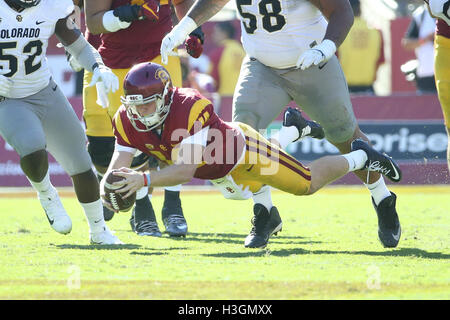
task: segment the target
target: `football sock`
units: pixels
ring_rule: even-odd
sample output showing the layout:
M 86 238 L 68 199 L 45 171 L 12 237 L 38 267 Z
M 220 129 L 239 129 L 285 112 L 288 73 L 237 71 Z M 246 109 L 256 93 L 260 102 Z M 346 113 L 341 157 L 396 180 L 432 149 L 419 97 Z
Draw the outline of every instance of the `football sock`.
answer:
M 294 126 L 287 127 L 283 126 L 282 126 L 280 130 L 273 135 L 272 134 L 271 139 L 275 139 L 279 143 L 281 148 L 284 149 L 291 143 L 297 139 L 298 139 L 300 135 L 298 129 Z
M 363 168 L 365 164 L 368 159 L 367 154 L 362 150 L 357 150 L 346 154 L 341 155 L 347 160 L 349 167 L 348 173 L 349 172 L 350 172 L 361 169 Z
M 391 195 L 391 193 L 387 187 L 384 180 L 382 176 L 381 175 L 380 179 L 375 182 L 371 184 L 365 184 L 365 185 L 369 190 L 373 198 L 376 205 L 378 206 L 378 205 L 382 200 Z
M 39 194 L 44 195 L 50 193 L 56 192 L 56 190 L 53 185 L 52 186 L 50 179 L 49 172 L 48 170 L 45 176 L 42 181 L 38 182 L 35 182 L 31 180 L 28 178 L 29 181 L 32 186 Z
M 135 214 L 134 212 L 135 224 L 139 221 L 149 220 L 152 221 L 156 221 L 156 218 L 154 210 L 152 204 L 150 200 L 152 195 L 148 195 L 148 187 L 143 187 L 137 191 L 135 207 Z
M 167 215 L 168 215 L 174 212 L 174 210 L 170 210 L 174 208 L 176 213 L 182 214 L 182 211 L 178 209 L 181 205 L 180 195 L 180 191 L 172 191 L 168 189 L 170 188 L 165 188 L 164 201 L 162 215 L 163 220 Z
M 93 202 L 89 203 L 80 203 L 85 213 L 91 233 L 95 233 L 100 232 L 104 230 L 105 224 L 103 213 L 103 206 L 102 201 L 99 197 L 99 199 Z
M 264 185 L 260 190 L 255 193 L 253 193 L 253 197 L 254 204 L 261 204 L 266 207 L 266 208 L 270 213 L 270 211 L 273 206 L 272 200 L 271 197 L 271 187 L 267 185 Z

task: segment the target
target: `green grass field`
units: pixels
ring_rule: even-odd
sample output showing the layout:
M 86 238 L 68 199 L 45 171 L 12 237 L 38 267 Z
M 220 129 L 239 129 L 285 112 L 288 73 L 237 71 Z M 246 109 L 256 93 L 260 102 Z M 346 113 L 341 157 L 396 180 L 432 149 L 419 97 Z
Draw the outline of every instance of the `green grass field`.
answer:
M 119 214 L 107 224 L 126 245 L 107 247 L 89 245 L 88 228 L 84 215 L 75 198 L 63 196 L 63 201 L 73 220 L 73 230 L 68 236 L 60 235 L 52 230 L 37 200 L 33 197 L 12 198 L 4 193 L 0 199 L 0 299 L 175 299 L 179 300 L 260 299 L 450 299 L 450 187 L 393 187 L 398 196 L 397 207 L 402 225 L 402 239 L 396 249 L 384 249 L 378 240 L 376 214 L 372 207 L 368 192 L 362 188 L 329 187 L 310 197 L 297 197 L 274 191 L 273 200 L 279 209 L 284 222 L 283 231 L 271 239 L 266 249 L 245 249 L 242 242 L 250 229 L 252 202 L 225 200 L 220 194 L 211 192 L 182 193 L 182 201 L 190 232 L 186 238 L 168 238 L 140 237 L 130 231 L 128 212 Z M 163 230 L 160 214 L 163 199 L 161 195 L 154 195 L 153 201 L 161 230 Z

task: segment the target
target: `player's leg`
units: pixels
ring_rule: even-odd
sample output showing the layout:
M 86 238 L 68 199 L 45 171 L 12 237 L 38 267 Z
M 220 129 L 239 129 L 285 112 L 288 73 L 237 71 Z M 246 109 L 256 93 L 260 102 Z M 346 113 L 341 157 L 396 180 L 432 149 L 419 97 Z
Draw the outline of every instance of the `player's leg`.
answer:
M 292 99 L 279 82 L 280 80 L 278 75 L 274 73 L 272 69 L 265 66 L 255 59 L 247 57 L 243 60 L 238 81 L 235 90 L 233 98 L 233 112 L 232 116 L 234 121 L 241 122 L 249 125 L 258 131 L 265 130 L 270 123 L 275 119 Z
M 438 92 L 439 99 L 442 109 L 444 116 L 444 120 L 448 137 L 447 158 L 449 173 L 450 171 L 450 58 L 449 60 L 450 52 L 450 39 L 440 36 L 436 36 L 435 45 L 435 71 L 436 85 Z
M 35 109 L 33 103 L 26 99 L 5 99 L 0 104 L 0 133 L 4 140 L 12 146 L 19 155 L 21 168 L 36 191 L 41 204 L 46 214 L 48 220 L 52 228 L 59 233 L 66 234 L 70 232 L 72 227 L 71 219 L 67 214 L 60 200 L 56 189 L 50 181 L 47 150 L 45 150 L 46 146 L 46 140 L 41 121 L 42 113 Z
M 99 183 L 94 173 L 91 168 L 92 164 L 90 157 L 86 149 L 86 136 L 78 118 L 69 102 L 58 88 L 54 89 L 48 88 L 41 91 L 36 99 L 42 106 L 46 106 L 46 113 L 42 121 L 45 134 L 47 138 L 47 146 L 49 151 L 63 168 L 71 177 L 74 185 L 74 189 L 79 202 L 83 209 L 89 225 L 91 243 L 96 244 L 121 244 L 120 240 L 109 231 L 103 217 L 103 206 L 100 197 Z
M 188 229 L 187 223 L 183 211 L 180 197 L 181 185 L 176 185 L 178 186 L 166 187 L 164 193 L 164 202 L 161 213 L 163 222 L 167 233 L 171 236 L 186 236 Z M 182 87 L 182 76 L 181 65 L 179 57 L 173 56 L 169 56 L 168 64 L 165 67 L 171 76 L 172 82 L 175 87 Z M 151 61 L 158 64 L 161 64 L 161 56 L 158 56 Z
M 97 93 L 96 86 L 89 87 L 93 73 L 86 71 L 84 72 L 83 87 L 83 117 L 86 128 L 86 133 L 88 140 L 88 152 L 90 155 L 97 174 L 98 181 L 101 181 L 102 178 L 107 169 L 113 153 L 115 140 L 112 134 L 112 130 L 111 119 L 108 113 L 108 109 L 97 104 Z M 104 206 L 103 208 L 104 219 L 108 221 L 112 219 L 115 213 Z
M 333 57 L 324 65 L 309 68 L 305 70 L 294 70 L 283 75 L 287 89 L 301 108 L 307 113 L 310 118 L 318 122 L 323 127 L 327 139 L 338 148 L 342 154 L 350 152 L 352 140 L 359 139 L 369 140 L 359 128 L 353 111 L 345 79 L 337 58 Z M 393 226 L 399 225 L 398 216 L 396 210 L 396 195 L 389 191 L 382 176 L 376 172 L 356 171 L 354 172 L 370 191 L 373 204 L 377 213 L 379 225 L 379 234 L 383 235 L 380 239 L 383 244 L 390 246 L 399 232 L 389 233 Z
M 282 110 L 291 100 L 289 96 L 278 83 L 277 75 L 258 61 L 247 56 L 243 61 L 233 97 L 233 121 L 242 122 L 258 130 L 265 130 L 272 120 L 277 117 Z M 254 205 L 253 211 L 254 215 L 252 219 L 253 226 L 252 230 L 245 240 L 245 247 L 260 247 L 266 244 L 271 233 L 275 233 L 277 228 L 281 229 L 281 218 L 278 223 L 279 215 L 277 209 L 273 206 L 271 196 L 271 188 L 267 186 L 258 191 L 258 194 L 253 197 Z M 272 215 L 274 223 L 267 222 L 265 227 L 258 227 L 263 224 L 259 221 L 269 221 Z

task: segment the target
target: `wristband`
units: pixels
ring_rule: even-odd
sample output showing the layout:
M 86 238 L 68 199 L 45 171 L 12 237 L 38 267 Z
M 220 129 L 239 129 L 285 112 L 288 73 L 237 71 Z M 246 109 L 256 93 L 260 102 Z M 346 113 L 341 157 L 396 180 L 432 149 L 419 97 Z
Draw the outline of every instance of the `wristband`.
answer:
M 144 186 L 149 186 L 150 184 L 150 173 L 145 173 L 143 174 L 144 180 Z
M 172 33 L 177 33 L 185 35 L 183 36 L 185 37 L 198 28 L 198 27 L 196 23 L 193 19 L 188 16 L 185 16 L 185 17 L 181 19 L 177 25 L 173 28 Z
M 131 24 L 131 23 L 123 21 L 122 21 L 117 17 L 114 15 L 113 10 L 111 10 L 104 13 L 102 20 L 103 25 L 106 30 L 110 32 L 115 32 L 121 29 L 123 29 L 128 28 Z
M 331 58 L 335 53 L 337 49 L 335 44 L 332 40 L 326 39 L 324 39 L 320 44 L 312 48 L 313 49 L 318 50 L 323 54 L 326 59 L 327 60 Z

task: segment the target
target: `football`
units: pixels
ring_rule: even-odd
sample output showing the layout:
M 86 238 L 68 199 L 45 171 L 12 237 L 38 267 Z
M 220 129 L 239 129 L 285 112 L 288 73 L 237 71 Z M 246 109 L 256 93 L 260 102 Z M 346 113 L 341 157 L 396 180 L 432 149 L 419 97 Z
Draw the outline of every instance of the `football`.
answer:
M 105 178 L 104 188 L 105 196 L 111 204 L 114 209 L 121 211 L 127 211 L 131 209 L 134 204 L 136 200 L 136 192 L 135 192 L 127 198 L 123 198 L 121 197 L 127 193 L 115 193 L 115 190 L 122 188 L 120 187 L 113 187 L 113 183 L 123 180 L 125 178 L 111 174 L 115 171 L 110 171 Z

